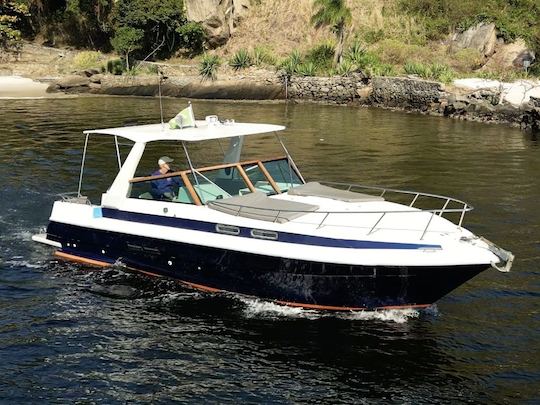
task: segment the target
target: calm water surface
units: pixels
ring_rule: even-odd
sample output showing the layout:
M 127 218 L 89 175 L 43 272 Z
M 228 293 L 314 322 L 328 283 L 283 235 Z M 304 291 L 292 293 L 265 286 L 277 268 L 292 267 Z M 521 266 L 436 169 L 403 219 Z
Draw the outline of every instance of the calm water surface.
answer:
M 449 195 L 468 201 L 477 209 L 465 219 L 467 227 L 517 254 L 512 274 L 487 271 L 443 299 L 431 310 L 350 314 L 333 317 L 305 310 L 282 308 L 265 302 L 193 292 L 168 281 L 153 281 L 115 269 L 103 271 L 53 260 L 49 248 L 30 242 L 31 235 L 44 230 L 56 193 L 76 190 L 83 129 L 158 121 L 158 100 L 130 98 L 77 98 L 46 100 L 0 100 L 0 362 L 0 399 L 7 403 L 52 402 L 114 403 L 137 402 L 237 402 L 294 403 L 298 402 L 411 403 L 465 402 L 486 403 L 540 403 L 540 148 L 536 138 L 508 128 L 375 110 L 313 105 L 195 102 L 197 117 L 213 114 L 240 121 L 285 123 L 287 143 L 306 178 L 391 186 Z M 88 166 L 87 192 L 96 196 L 108 186 L 115 173 L 113 150 L 97 144 Z M 164 100 L 165 116 L 172 116 L 185 105 L 183 100 Z

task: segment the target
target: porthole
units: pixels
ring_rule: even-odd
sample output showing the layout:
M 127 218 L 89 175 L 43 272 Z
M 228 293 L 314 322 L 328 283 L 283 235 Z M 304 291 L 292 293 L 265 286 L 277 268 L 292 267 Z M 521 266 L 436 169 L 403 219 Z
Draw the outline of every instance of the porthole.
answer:
M 263 239 L 268 240 L 277 240 L 278 238 L 278 233 L 274 231 L 256 229 L 252 229 L 250 233 L 253 238 Z
M 239 235 L 240 231 L 239 227 L 230 225 L 218 224 L 216 224 L 216 231 L 219 233 L 235 236 Z

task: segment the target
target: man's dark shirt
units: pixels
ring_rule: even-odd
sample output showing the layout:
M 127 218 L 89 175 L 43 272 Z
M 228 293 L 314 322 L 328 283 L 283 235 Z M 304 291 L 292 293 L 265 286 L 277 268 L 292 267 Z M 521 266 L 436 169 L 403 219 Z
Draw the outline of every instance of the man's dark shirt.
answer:
M 151 194 L 156 198 L 161 199 L 165 197 L 167 198 L 171 198 L 176 195 L 178 191 L 178 187 L 181 187 L 183 184 L 179 178 L 178 176 L 158 179 L 151 180 L 152 189 Z M 158 170 L 154 172 L 153 171 L 152 176 L 158 176 L 163 174 Z

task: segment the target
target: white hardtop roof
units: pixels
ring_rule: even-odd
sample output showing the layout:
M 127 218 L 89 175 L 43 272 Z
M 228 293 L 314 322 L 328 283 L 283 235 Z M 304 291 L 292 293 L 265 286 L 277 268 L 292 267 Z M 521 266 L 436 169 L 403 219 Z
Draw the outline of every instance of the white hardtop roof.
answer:
M 218 122 L 209 124 L 205 121 L 196 121 L 196 127 L 191 127 L 180 129 L 170 129 L 168 123 L 121 127 L 115 128 L 97 129 L 84 131 L 84 134 L 102 134 L 122 137 L 137 142 L 147 143 L 152 141 L 173 140 L 193 142 L 215 139 L 260 134 L 284 130 L 286 127 L 279 125 L 251 123 L 222 123 Z

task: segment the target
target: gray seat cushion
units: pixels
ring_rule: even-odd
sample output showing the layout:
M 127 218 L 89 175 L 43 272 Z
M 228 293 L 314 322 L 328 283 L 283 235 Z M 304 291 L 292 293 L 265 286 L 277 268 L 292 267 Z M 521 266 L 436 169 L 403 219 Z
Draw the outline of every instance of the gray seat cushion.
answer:
M 260 192 L 253 192 L 245 195 L 218 200 L 213 201 L 208 203 L 208 207 L 218 211 L 237 216 L 260 220 L 280 223 L 284 223 L 300 217 L 307 213 L 316 211 L 319 207 L 315 205 L 308 204 L 271 198 L 264 193 Z
M 289 195 L 304 196 L 311 196 L 320 197 L 349 202 L 361 202 L 380 201 L 384 201 L 383 197 L 343 190 L 323 185 L 317 182 L 310 182 L 287 190 Z

